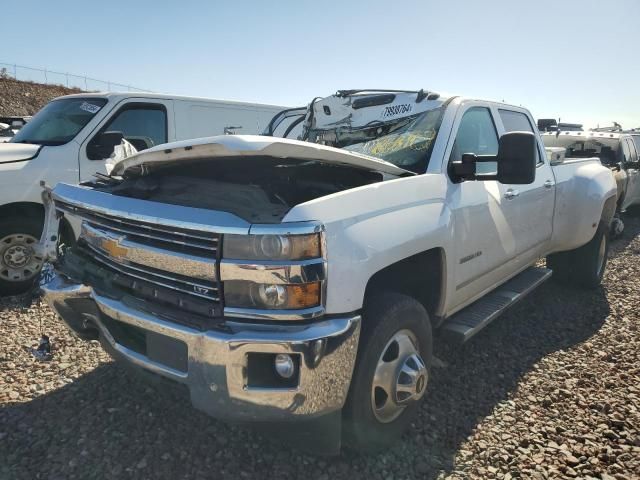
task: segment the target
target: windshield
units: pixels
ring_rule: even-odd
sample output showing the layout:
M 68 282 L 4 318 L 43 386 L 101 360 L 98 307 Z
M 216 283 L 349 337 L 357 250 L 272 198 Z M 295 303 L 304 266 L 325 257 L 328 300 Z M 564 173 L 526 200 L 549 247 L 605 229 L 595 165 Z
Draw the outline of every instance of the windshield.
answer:
M 25 143 L 50 146 L 61 145 L 70 142 L 108 101 L 102 98 L 68 98 L 53 101 L 49 103 L 36 114 L 13 138 L 10 142 L 17 143 Z
M 375 139 L 345 147 L 346 150 L 364 154 L 384 160 L 402 168 L 418 173 L 425 173 L 432 150 L 441 122 L 445 107 L 441 106 L 423 113 L 402 127 L 388 134 Z

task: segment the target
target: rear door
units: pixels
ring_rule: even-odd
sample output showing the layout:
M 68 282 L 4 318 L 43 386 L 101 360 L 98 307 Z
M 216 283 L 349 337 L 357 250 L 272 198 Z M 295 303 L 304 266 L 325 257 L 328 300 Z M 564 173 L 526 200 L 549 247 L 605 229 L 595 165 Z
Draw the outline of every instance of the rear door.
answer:
M 98 142 L 99 135 L 105 132 L 118 132 L 139 151 L 175 140 L 175 135 L 173 121 L 173 100 L 141 98 L 129 98 L 118 104 L 111 114 L 104 119 L 89 136 L 85 139 L 80 148 L 79 155 L 80 181 L 88 180 L 97 172 L 106 174 L 105 162 L 109 155 L 96 155 L 90 147 L 93 143 Z
M 640 204 L 640 174 L 637 164 L 639 160 L 640 148 L 636 149 L 636 144 L 640 147 L 640 137 L 627 137 L 622 140 L 623 166 L 627 173 L 627 189 L 626 194 L 623 200 L 622 207 L 623 211 L 630 206 Z
M 528 185 L 512 185 L 500 184 L 501 196 L 501 209 L 509 233 L 503 239 L 506 243 L 507 261 L 511 262 L 513 269 L 517 270 L 537 259 L 551 237 L 552 231 L 555 200 L 555 179 L 551 168 L 538 135 L 538 142 L 536 151 L 537 163 L 536 174 L 534 182 Z M 500 134 L 516 131 L 528 131 L 536 134 L 534 124 L 526 110 L 513 107 L 500 106 L 496 108 L 499 121 Z

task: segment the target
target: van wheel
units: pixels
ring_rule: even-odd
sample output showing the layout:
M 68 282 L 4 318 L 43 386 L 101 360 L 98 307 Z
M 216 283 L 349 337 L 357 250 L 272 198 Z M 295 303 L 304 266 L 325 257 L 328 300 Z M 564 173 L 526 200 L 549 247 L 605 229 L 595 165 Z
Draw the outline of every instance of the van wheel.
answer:
M 394 293 L 383 294 L 366 304 L 364 311 L 363 328 L 355 369 L 347 402 L 344 411 L 346 446 L 358 451 L 375 452 L 394 445 L 415 417 L 427 387 L 432 361 L 432 336 L 428 314 L 421 304 L 409 296 Z
M 38 242 L 43 228 L 42 219 L 33 217 L 11 217 L 0 220 L 0 295 L 9 295 L 23 293 L 31 288 L 43 264 L 42 257 L 35 253 L 33 248 Z
M 558 281 L 575 285 L 585 288 L 594 288 L 600 285 L 606 268 L 609 246 L 609 227 L 601 221 L 593 238 L 585 245 L 574 250 L 552 254 L 547 257 L 547 267 L 553 269 L 553 277 Z

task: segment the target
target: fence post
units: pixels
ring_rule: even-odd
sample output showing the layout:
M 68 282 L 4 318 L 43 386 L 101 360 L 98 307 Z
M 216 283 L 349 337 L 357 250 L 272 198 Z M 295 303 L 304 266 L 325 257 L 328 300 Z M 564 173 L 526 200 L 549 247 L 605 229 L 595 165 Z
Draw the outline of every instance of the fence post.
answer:
M 45 68 L 44 70 L 45 84 L 48 84 L 47 72 Z
M 84 78 L 85 84 L 85 91 L 88 91 L 87 79 L 86 75 Z
M 14 64 L 14 77 L 17 81 L 17 66 L 18 65 Z
M 67 71 L 66 76 L 66 85 L 68 89 L 69 87 L 69 75 Z

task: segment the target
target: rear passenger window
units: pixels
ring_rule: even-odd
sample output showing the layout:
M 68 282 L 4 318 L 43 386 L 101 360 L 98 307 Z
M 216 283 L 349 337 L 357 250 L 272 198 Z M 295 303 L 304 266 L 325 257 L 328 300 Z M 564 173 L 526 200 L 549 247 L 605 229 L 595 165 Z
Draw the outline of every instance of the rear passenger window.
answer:
M 498 151 L 498 138 L 496 129 L 489 109 L 484 107 L 472 107 L 464 113 L 459 126 L 451 153 L 450 161 L 458 161 L 462 159 L 462 154 L 471 153 L 478 155 L 497 155 Z M 481 162 L 476 165 L 476 172 L 480 174 L 493 174 L 497 173 L 497 166 L 495 162 Z
M 522 113 L 508 110 L 499 109 L 499 114 L 506 132 L 519 131 L 528 131 L 533 133 L 534 131 L 526 115 Z
M 521 131 L 527 131 L 535 134 L 535 131 L 528 118 L 524 113 L 509 110 L 499 109 L 499 114 L 506 132 Z M 542 162 L 539 150 L 539 146 L 536 149 L 536 163 L 540 164 Z

